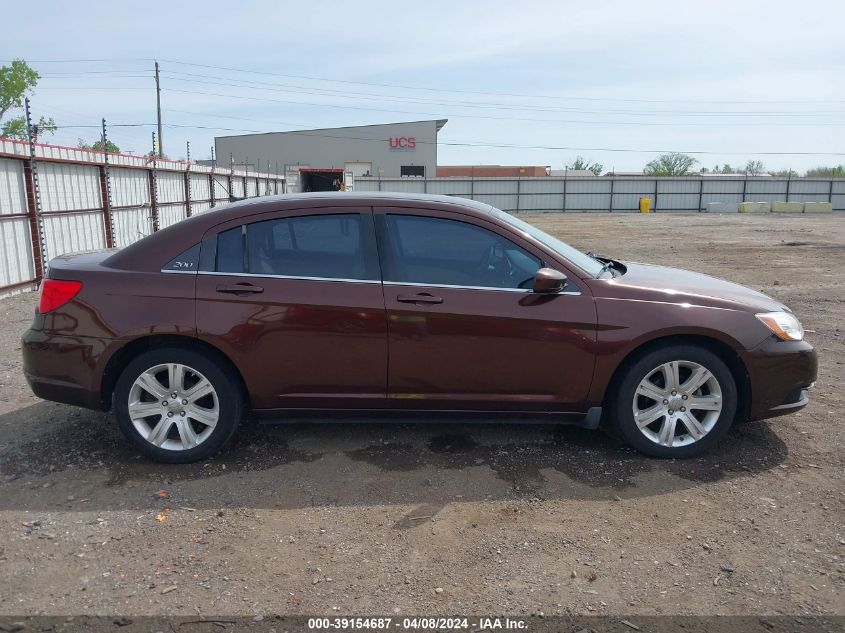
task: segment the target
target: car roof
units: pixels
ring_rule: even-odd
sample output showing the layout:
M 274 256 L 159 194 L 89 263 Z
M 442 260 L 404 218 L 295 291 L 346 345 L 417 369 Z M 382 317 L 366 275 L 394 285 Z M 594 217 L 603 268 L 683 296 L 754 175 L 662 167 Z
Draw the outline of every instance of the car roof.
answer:
M 286 206 L 295 206 L 300 202 L 325 201 L 355 203 L 359 204 L 376 203 L 382 204 L 388 201 L 408 202 L 409 201 L 446 204 L 471 208 L 484 212 L 489 211 L 491 205 L 464 198 L 454 196 L 422 193 L 388 192 L 345 192 L 334 191 L 330 192 L 317 192 L 286 194 L 281 194 L 244 199 L 229 204 L 220 208 L 242 208 L 267 202 L 280 203 Z

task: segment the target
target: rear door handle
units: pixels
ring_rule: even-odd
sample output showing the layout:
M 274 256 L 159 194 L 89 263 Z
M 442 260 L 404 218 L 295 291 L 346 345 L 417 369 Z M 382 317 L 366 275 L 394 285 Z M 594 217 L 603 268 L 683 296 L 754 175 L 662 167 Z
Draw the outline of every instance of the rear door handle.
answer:
M 241 284 L 227 285 L 216 285 L 216 291 L 222 293 L 234 294 L 241 295 L 261 293 L 264 291 L 263 287 L 258 286 L 246 283 Z
M 397 301 L 404 303 L 427 304 L 439 304 L 443 303 L 443 299 L 441 297 L 437 297 L 427 293 L 419 293 L 421 294 L 409 295 L 397 295 Z

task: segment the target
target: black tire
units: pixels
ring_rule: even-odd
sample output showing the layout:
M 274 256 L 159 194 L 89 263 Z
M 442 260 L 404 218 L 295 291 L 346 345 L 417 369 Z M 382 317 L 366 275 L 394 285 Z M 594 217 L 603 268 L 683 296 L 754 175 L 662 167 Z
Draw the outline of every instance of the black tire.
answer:
M 706 349 L 692 345 L 672 345 L 650 351 L 633 361 L 615 384 L 615 392 L 608 395 L 610 418 L 614 431 L 627 443 L 639 451 L 649 456 L 663 458 L 686 458 L 701 454 L 714 447 L 729 429 L 735 418 L 738 400 L 737 387 L 730 369 L 717 355 Z M 633 411 L 634 397 L 640 382 L 662 365 L 674 361 L 689 361 L 700 365 L 709 370 L 721 387 L 722 409 L 711 429 L 698 440 L 682 446 L 665 446 L 654 441 L 638 428 Z M 679 433 L 685 432 L 686 427 L 679 424 Z M 658 425 L 663 423 L 659 420 L 653 424 Z
M 241 420 L 243 412 L 243 395 L 238 382 L 232 371 L 218 359 L 195 350 L 176 347 L 170 347 L 147 351 L 134 358 L 125 368 L 117 381 L 114 393 L 114 409 L 121 432 L 133 446 L 146 456 L 157 461 L 167 463 L 189 463 L 204 459 L 214 454 L 231 439 Z M 129 414 L 129 400 L 132 387 L 138 377 L 152 367 L 171 363 L 175 363 L 187 366 L 206 377 L 216 392 L 219 414 L 217 422 L 208 436 L 197 447 L 174 450 L 157 446 L 147 441 L 136 428 Z

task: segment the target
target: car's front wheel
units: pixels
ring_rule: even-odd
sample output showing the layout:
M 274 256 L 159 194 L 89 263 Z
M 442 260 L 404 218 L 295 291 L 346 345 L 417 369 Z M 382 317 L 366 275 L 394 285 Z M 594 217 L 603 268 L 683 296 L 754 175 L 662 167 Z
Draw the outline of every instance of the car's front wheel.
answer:
M 730 369 L 715 353 L 703 348 L 686 345 L 671 345 L 645 354 L 628 367 L 611 399 L 611 414 L 619 432 L 630 445 L 648 455 L 667 458 L 682 458 L 697 455 L 714 446 L 729 428 L 735 416 L 737 405 L 737 387 Z
M 227 369 L 200 352 L 181 348 L 165 348 L 146 352 L 133 359 L 124 370 L 116 384 L 114 406 L 120 429 L 130 442 L 145 455 L 158 461 L 173 463 L 186 463 L 203 459 L 215 453 L 231 438 L 241 418 L 243 398 L 235 379 Z

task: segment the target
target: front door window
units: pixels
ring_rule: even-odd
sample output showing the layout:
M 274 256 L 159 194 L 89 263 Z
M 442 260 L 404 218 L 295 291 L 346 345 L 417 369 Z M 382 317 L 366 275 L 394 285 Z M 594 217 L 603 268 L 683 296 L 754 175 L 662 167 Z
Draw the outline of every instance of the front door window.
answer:
M 541 260 L 495 232 L 464 222 L 440 218 L 392 214 L 387 214 L 386 221 L 392 251 L 384 281 L 416 284 L 511 289 L 528 289 L 532 287 L 536 271 L 543 266 Z

